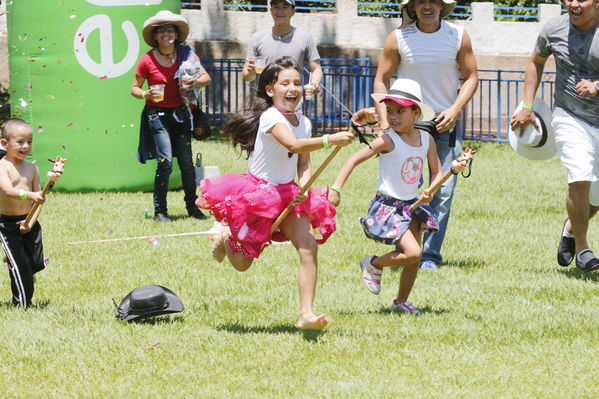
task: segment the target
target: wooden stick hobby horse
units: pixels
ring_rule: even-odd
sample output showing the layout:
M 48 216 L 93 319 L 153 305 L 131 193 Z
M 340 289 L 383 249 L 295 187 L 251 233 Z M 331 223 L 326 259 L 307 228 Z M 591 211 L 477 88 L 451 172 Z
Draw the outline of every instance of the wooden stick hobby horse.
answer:
M 42 190 L 42 196 L 46 196 L 49 191 L 60 178 L 64 170 L 64 164 L 68 161 L 60 156 L 56 156 L 52 170 L 47 173 L 48 180 Z M 41 210 L 40 208 L 41 204 L 39 203 L 34 203 L 30 211 L 25 219 L 22 223 L 23 226 L 30 229 L 34 225 Z
M 368 108 L 357 111 L 351 118 L 352 123 L 349 130 L 351 133 L 359 133 L 354 126 L 355 124 L 362 125 L 376 123 L 374 108 Z M 302 186 L 297 196 L 304 195 L 314 182 L 324 170 L 341 149 L 341 146 L 336 146 L 332 152 L 311 176 L 304 186 Z M 290 203 L 285 210 L 279 215 L 273 224 L 271 230 L 271 234 L 274 233 L 293 208 L 293 207 Z
M 440 188 L 442 184 L 446 181 L 453 175 L 462 172 L 465 168 L 472 160 L 473 155 L 476 153 L 476 150 L 471 150 L 470 148 L 466 148 L 452 163 L 450 170 L 434 185 L 428 188 L 429 193 L 432 197 L 436 191 Z M 410 206 L 410 212 L 413 212 L 423 203 L 424 199 L 422 195 L 415 203 Z

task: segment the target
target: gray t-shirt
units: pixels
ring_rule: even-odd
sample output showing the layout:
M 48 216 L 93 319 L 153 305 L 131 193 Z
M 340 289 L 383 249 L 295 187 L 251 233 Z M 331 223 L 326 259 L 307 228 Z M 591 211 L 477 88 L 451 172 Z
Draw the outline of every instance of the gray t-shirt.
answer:
M 311 35 L 297 28 L 293 28 L 292 32 L 285 36 L 281 37 L 274 35 L 271 28 L 255 32 L 251 37 L 248 46 L 247 58 L 258 56 L 266 57 L 267 64 L 275 60 L 284 56 L 289 56 L 293 58 L 301 68 L 313 61 L 319 60 L 320 58 L 316 45 Z
M 599 95 L 588 98 L 582 98 L 576 91 L 575 86 L 582 79 L 587 79 L 593 81 L 599 80 L 599 24 L 587 30 L 581 30 L 570 23 L 567 13 L 550 21 L 542 28 L 537 40 L 535 51 L 540 57 L 547 57 L 552 54 L 555 59 L 557 71 L 554 99 L 556 104 L 570 113 L 595 127 L 599 127 Z

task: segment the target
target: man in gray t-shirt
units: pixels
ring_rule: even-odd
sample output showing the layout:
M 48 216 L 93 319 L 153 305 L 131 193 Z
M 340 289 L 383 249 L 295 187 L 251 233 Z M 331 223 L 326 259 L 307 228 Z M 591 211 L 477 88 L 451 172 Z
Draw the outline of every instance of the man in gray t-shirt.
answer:
M 319 91 L 322 78 L 322 70 L 320 64 L 320 57 L 314 39 L 308 33 L 296 28 L 291 25 L 291 19 L 295 12 L 295 0 L 270 0 L 270 10 L 274 23 L 274 27 L 258 31 L 253 34 L 249 41 L 246 61 L 242 72 L 244 80 L 251 81 L 255 79 L 256 73 L 256 58 L 261 57 L 267 64 L 284 56 L 291 56 L 302 69 L 307 64 L 311 75 L 309 83 L 314 87 L 314 94 Z
M 577 267 L 586 272 L 599 269 L 599 259 L 590 251 L 587 241 L 588 220 L 593 217 L 599 209 L 599 0 L 564 0 L 568 13 L 548 22 L 542 29 L 537 39 L 537 43 L 528 63 L 525 76 L 524 99 L 522 109 L 512 117 L 511 125 L 514 130 L 535 120 L 532 104 L 539 85 L 545 64 L 550 55 L 554 56 L 557 69 L 555 92 L 554 96 L 555 104 L 552 120 L 556 143 L 560 159 L 568 171 L 568 188 L 566 203 L 569 218 L 565 220 L 558 249 L 557 260 L 561 266 L 568 266 L 575 258 Z

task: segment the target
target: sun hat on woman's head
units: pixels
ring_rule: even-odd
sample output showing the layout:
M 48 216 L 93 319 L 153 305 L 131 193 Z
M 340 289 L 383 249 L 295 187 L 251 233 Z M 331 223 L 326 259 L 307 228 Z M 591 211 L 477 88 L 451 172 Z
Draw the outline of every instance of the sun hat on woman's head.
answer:
M 164 25 L 175 25 L 178 29 L 178 35 L 177 42 L 184 42 L 189 33 L 189 26 L 185 18 L 180 15 L 167 10 L 161 10 L 155 15 L 149 18 L 144 22 L 142 34 L 145 42 L 154 48 L 157 44 L 154 38 L 154 29 L 159 26 Z
M 410 15 L 408 4 L 411 0 L 402 0 L 400 5 L 400 9 L 402 13 L 402 25 L 411 23 L 414 21 L 414 17 Z M 442 0 L 443 3 L 440 15 L 442 19 L 443 18 L 447 17 L 454 9 L 456 5 L 456 0 Z
M 551 123 L 552 117 L 552 111 L 541 99 L 535 98 L 533 105 L 534 112 L 536 119 L 535 124 L 528 124 L 513 130 L 510 125 L 508 133 L 510 145 L 519 155 L 532 160 L 545 160 L 551 158 L 557 151 L 554 131 Z M 524 102 L 520 102 L 513 114 L 516 115 L 522 108 Z
M 427 121 L 431 120 L 435 117 L 435 113 L 432 107 L 423 103 L 420 85 L 416 81 L 409 79 L 396 79 L 388 93 L 375 93 L 370 96 L 378 103 L 388 100 L 392 100 L 402 106 L 406 106 L 417 105 L 420 109 L 420 114 L 417 120 Z

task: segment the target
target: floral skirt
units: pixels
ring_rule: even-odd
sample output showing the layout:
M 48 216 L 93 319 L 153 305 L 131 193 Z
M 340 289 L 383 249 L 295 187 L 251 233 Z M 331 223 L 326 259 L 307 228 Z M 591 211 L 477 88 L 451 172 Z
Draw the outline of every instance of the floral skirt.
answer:
M 439 228 L 436 212 L 427 204 L 420 205 L 414 212 L 410 212 L 410 207 L 417 199 L 403 201 L 392 197 L 377 193 L 370 204 L 367 216 L 359 219 L 367 237 L 381 243 L 397 246 L 400 239 L 408 229 L 413 217 L 417 217 L 420 222 L 420 231 L 436 232 Z
M 280 228 L 271 234 L 272 224 L 299 192 L 300 188 L 294 181 L 284 184 L 273 184 L 259 178 L 249 174 L 228 174 L 205 179 L 200 182 L 200 195 L 196 201 L 196 205 L 200 208 L 209 210 L 216 220 L 229 226 L 232 233 L 227 242 L 233 251 L 240 252 L 247 258 L 257 258 L 265 247 L 273 241 L 282 242 L 289 240 Z M 306 215 L 315 231 L 317 244 L 323 244 L 336 229 L 335 215 L 336 211 L 334 207 L 328 200 L 328 187 L 310 189 L 307 193 L 307 200 L 293 208 L 291 212 L 297 214 Z

